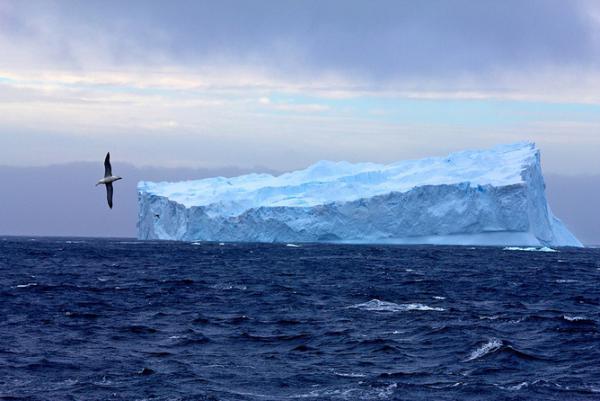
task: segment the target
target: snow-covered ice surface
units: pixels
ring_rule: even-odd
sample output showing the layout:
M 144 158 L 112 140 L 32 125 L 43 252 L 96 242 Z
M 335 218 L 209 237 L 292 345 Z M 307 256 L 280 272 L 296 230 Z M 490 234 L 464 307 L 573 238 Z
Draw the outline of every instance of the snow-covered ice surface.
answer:
M 335 162 L 321 161 L 305 169 L 276 176 L 268 174 L 251 174 L 230 178 L 218 177 L 193 181 L 171 183 L 140 182 L 138 186 L 139 200 L 138 238 L 144 239 L 227 241 L 292 242 L 403 243 L 550 246 L 581 246 L 581 244 L 551 212 L 546 201 L 539 151 L 533 143 L 523 142 L 477 151 L 463 151 L 444 157 L 405 161 L 389 164 Z

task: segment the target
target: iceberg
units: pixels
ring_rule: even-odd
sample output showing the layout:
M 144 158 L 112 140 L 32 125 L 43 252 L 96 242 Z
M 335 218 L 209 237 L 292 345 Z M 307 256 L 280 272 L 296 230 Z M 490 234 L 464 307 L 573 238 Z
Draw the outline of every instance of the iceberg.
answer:
M 321 161 L 305 169 L 274 176 L 270 174 L 249 174 L 231 178 L 219 177 L 183 182 L 138 182 L 138 239 L 231 242 L 273 242 L 292 243 L 315 242 L 416 244 L 531 246 L 582 246 L 575 236 L 553 215 L 547 202 L 538 147 L 529 141 L 495 147 L 487 150 L 471 150 L 454 153 L 447 156 L 404 161 L 388 164 Z

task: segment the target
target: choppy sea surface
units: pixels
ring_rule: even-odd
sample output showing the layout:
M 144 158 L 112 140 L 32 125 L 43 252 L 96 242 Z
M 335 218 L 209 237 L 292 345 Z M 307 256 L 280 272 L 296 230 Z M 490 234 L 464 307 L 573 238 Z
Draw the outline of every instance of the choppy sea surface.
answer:
M 600 399 L 600 249 L 534 249 L 504 248 L 276 244 L 240 244 L 141 242 L 129 240 L 34 238 L 0 238 L 0 399 L 13 400 L 494 400 L 499 399 L 581 400 Z

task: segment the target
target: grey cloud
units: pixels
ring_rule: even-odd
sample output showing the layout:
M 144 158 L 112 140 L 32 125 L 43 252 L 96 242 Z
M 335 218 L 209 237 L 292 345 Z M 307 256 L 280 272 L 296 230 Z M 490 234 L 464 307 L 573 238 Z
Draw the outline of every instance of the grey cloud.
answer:
M 575 66 L 591 68 L 600 66 L 600 45 L 597 39 L 598 25 L 590 15 L 590 2 L 553 0 L 486 0 L 478 1 L 456 0 L 405 1 L 383 0 L 375 2 L 350 0 L 307 1 L 142 1 L 126 1 L 104 1 L 12 2 L 4 14 L 1 34 L 19 39 L 42 43 L 51 52 L 54 64 L 84 65 L 87 54 L 82 55 L 82 48 L 104 48 L 105 54 L 98 56 L 109 65 L 145 63 L 159 65 L 172 63 L 192 67 L 210 63 L 233 63 L 268 69 L 274 74 L 306 76 L 325 72 L 341 73 L 374 82 L 414 78 L 440 78 L 493 73 L 498 70 L 512 70 Z

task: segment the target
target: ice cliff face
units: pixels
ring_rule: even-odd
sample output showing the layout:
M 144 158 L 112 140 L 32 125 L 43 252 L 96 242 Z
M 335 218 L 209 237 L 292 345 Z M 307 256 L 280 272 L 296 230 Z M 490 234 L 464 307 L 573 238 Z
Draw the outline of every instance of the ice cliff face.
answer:
M 418 243 L 490 245 L 518 245 L 581 246 L 581 244 L 551 212 L 546 200 L 539 152 L 533 143 L 518 143 L 481 151 L 466 151 L 452 154 L 447 157 L 405 161 L 386 165 L 371 163 L 319 162 L 306 169 L 280 175 L 252 174 L 231 178 L 222 177 L 175 183 L 139 182 L 138 187 L 139 211 L 138 239 L 282 242 Z

